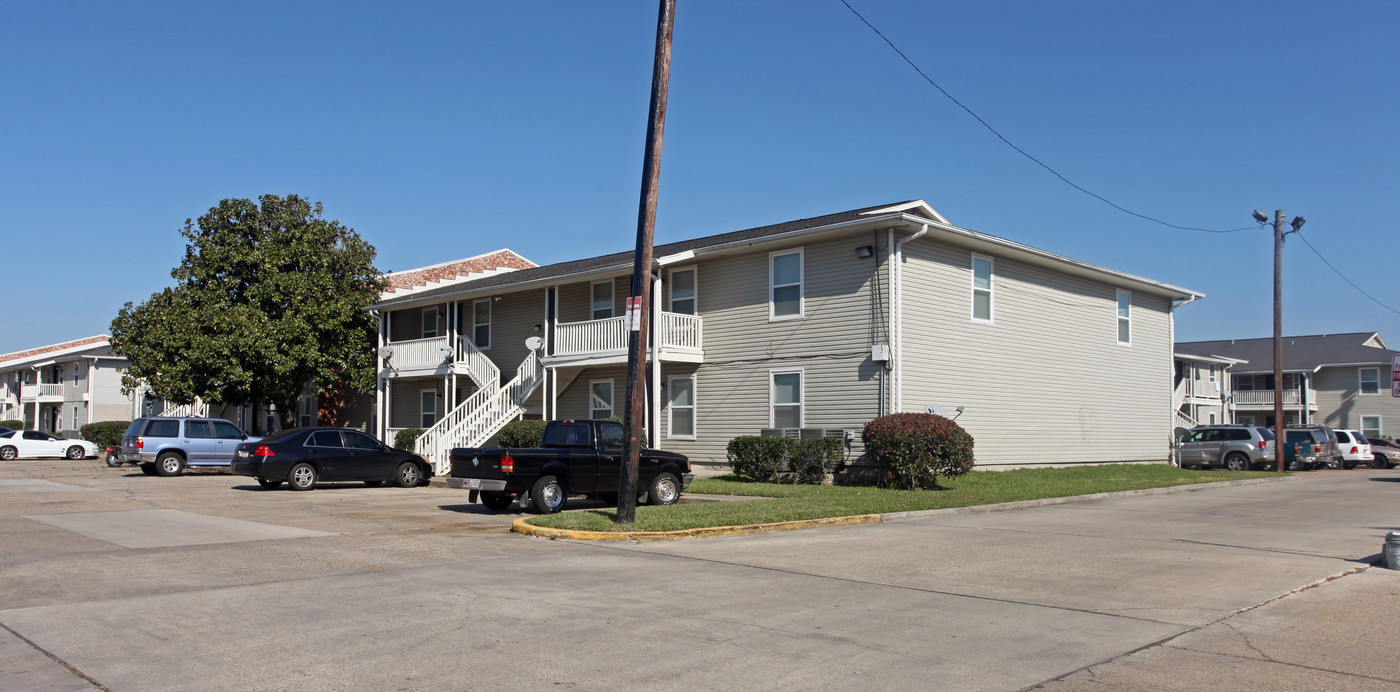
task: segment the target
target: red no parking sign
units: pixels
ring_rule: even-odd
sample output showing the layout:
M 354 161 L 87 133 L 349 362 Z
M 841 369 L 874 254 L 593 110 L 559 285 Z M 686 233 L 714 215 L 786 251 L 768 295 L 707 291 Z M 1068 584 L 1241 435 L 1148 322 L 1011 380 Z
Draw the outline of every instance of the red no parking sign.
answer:
M 1400 355 L 1395 355 L 1393 358 L 1392 371 L 1392 397 L 1400 397 Z

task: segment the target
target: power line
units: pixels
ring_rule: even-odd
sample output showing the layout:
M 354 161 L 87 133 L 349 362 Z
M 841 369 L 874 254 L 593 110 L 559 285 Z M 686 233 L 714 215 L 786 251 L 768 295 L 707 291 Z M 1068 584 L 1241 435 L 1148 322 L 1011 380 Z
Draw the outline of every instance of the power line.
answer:
M 1400 314 L 1400 311 L 1383 302 L 1366 292 L 1348 278 L 1329 261 L 1300 233 L 1294 233 L 1298 238 L 1303 241 L 1318 258 L 1349 285 L 1363 295 L 1380 306 L 1395 313 Z
M 1220 234 L 1256 230 L 1254 226 L 1229 229 L 1211 229 L 1176 225 L 1125 208 L 1073 182 L 1051 167 L 1025 151 L 1004 136 L 968 107 L 959 101 L 932 79 L 884 34 L 845 0 L 841 0 L 842 4 L 883 40 L 911 67 L 926 81 L 956 105 L 974 118 L 985 128 L 1013 150 L 1040 166 L 1071 187 L 1104 203 L 1124 213 L 1174 229 Z

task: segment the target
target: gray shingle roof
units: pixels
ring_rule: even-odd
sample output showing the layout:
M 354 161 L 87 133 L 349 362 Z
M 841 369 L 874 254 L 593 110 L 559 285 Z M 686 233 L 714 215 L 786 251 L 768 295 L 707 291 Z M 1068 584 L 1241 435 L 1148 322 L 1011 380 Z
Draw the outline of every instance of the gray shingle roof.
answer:
M 1287 371 L 1313 371 L 1322 366 L 1344 364 L 1390 364 L 1397 351 L 1365 345 L 1366 341 L 1376 336 L 1376 332 L 1302 336 L 1284 336 L 1283 341 L 1283 369 Z M 1249 362 L 1234 366 L 1231 371 L 1237 373 L 1265 373 L 1273 371 L 1273 338 L 1263 338 L 1207 341 L 1181 342 L 1175 343 L 1175 352 L 1185 354 L 1202 354 L 1241 359 Z

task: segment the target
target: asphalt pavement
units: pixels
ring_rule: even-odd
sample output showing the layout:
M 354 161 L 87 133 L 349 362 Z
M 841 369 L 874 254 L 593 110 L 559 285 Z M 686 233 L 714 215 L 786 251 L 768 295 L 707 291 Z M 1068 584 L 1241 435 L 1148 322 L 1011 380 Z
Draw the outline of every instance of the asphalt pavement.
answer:
M 168 480 L 89 462 L 23 461 L 0 465 L 0 690 L 539 689 L 846 689 L 1057 690 L 1400 689 L 1400 666 L 1388 645 L 1400 621 L 1400 573 L 1374 567 L 1386 531 L 1400 529 L 1400 470 L 1318 471 L 1274 482 L 976 514 L 916 516 L 892 523 L 704 539 L 622 544 L 540 540 L 508 533 L 515 514 L 491 514 L 447 488 L 367 488 L 354 484 L 324 485 L 311 492 L 265 491 L 241 478 L 206 471 Z

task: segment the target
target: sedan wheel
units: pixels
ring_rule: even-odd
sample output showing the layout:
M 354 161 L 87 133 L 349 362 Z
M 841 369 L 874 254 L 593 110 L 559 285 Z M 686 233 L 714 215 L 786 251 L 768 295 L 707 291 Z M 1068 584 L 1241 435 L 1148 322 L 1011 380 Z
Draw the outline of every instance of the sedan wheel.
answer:
M 304 463 L 299 463 L 290 470 L 288 478 L 288 483 L 292 490 L 301 491 L 311 490 L 315 485 L 317 476 L 316 471 L 311 465 Z
M 1378 469 L 1385 469 L 1390 467 L 1386 456 L 1381 454 L 1374 454 L 1371 464 L 1371 468 Z
M 395 474 L 395 481 L 398 486 L 402 488 L 409 488 L 417 486 L 421 478 L 421 473 L 417 465 L 412 462 L 404 462 L 398 468 Z
M 17 449 L 12 446 L 7 446 L 3 447 L 0 447 L 0 459 L 5 460 L 13 460 L 17 458 Z
M 81 446 L 75 445 L 68 448 L 66 456 L 71 460 L 78 460 L 85 457 L 85 451 Z

